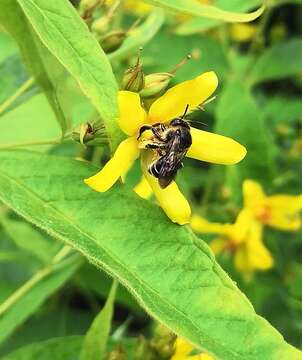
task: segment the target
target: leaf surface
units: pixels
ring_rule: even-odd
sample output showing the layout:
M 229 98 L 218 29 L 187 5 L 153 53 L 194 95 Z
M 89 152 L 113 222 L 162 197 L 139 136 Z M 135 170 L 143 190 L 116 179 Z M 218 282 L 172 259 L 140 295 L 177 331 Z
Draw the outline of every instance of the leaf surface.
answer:
M 76 253 L 70 257 L 54 266 L 53 271 L 36 284 L 4 312 L 0 316 L 0 343 L 4 341 L 16 328 L 17 326 L 21 324 L 38 309 L 41 304 L 53 293 L 59 289 L 76 271 L 81 263 L 81 259 Z
M 60 91 L 64 85 L 65 77 L 64 69 L 61 65 L 49 52 L 39 39 L 26 19 L 21 9 L 16 0 L 3 0 L 0 4 L 0 22 L 14 38 L 20 47 L 21 53 L 27 68 L 37 83 L 44 92 L 54 112 L 64 135 L 70 124 L 70 118 L 69 109 L 66 105 L 64 92 Z
M 37 153 L 16 150 L 0 152 L 0 199 L 28 220 L 77 249 L 90 261 L 113 275 L 131 291 L 148 313 L 203 350 L 213 354 L 217 359 L 230 360 L 257 360 L 302 359 L 302 353 L 286 343 L 280 334 L 265 320 L 256 314 L 251 304 L 216 262 L 212 253 L 206 244 L 195 236 L 188 227 L 182 227 L 171 223 L 159 207 L 140 198 L 125 187 L 118 186 L 103 194 L 94 192 L 83 184 L 83 179 L 96 172 L 96 168 L 80 161 Z
M 83 339 L 83 336 L 67 336 L 65 337 L 61 337 L 35 343 L 25 346 L 13 352 L 8 355 L 3 357 L 2 360 L 27 360 L 31 359 L 48 360 L 74 360 L 78 358 L 78 354 L 80 350 Z
M 85 336 L 80 356 L 80 360 L 100 360 L 104 359 L 106 352 L 107 345 L 111 328 L 112 316 L 113 316 L 114 304 L 118 282 L 114 280 L 109 294 L 105 304 L 103 308 L 94 320 Z
M 30 23 L 42 42 L 50 52 L 66 69 L 76 80 L 83 92 L 91 101 L 99 113 L 106 127 L 109 138 L 114 147 L 118 142 L 120 131 L 117 125 L 116 118 L 118 113 L 117 104 L 117 85 L 108 59 L 95 38 L 89 31 L 87 27 L 68 0 L 17 0 Z
M 224 21 L 222 20 L 207 18 L 194 17 L 194 18 L 188 20 L 179 25 L 176 30 L 176 33 L 180 35 L 188 35 L 203 32 L 224 24 Z M 249 11 L 261 5 L 263 1 L 259 0 L 244 0 L 246 1 L 238 0 L 217 0 L 215 3 L 216 6 L 224 10 L 229 10 L 239 12 L 244 12 Z
M 142 25 L 132 30 L 129 35 L 123 43 L 121 47 L 114 52 L 108 55 L 110 60 L 119 60 L 124 59 L 133 54 L 133 52 L 138 52 L 139 48 L 150 41 L 154 35 L 158 32 L 164 21 L 164 13 L 162 9 L 154 9 Z
M 263 13 L 264 9 L 264 5 L 256 11 L 249 13 L 238 13 L 230 11 L 223 10 L 218 7 L 210 5 L 204 5 L 200 4 L 197 0 L 143 0 L 153 5 L 165 8 L 169 10 L 184 13 L 190 15 L 207 18 L 221 20 L 228 22 L 247 22 L 252 21 L 259 17 Z
M 253 84 L 274 80 L 277 80 L 293 76 L 297 76 L 301 75 L 302 67 L 301 65 L 302 61 L 302 38 L 295 38 L 297 39 L 286 40 L 285 42 L 279 43 L 265 50 L 258 58 L 251 72 L 251 80 Z

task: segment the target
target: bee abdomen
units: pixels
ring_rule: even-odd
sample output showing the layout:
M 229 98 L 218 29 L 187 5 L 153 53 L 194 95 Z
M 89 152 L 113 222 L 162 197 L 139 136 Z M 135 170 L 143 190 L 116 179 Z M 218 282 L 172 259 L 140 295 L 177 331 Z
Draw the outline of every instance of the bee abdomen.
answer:
M 156 178 L 158 178 L 160 174 L 159 171 L 159 169 L 157 167 L 158 161 L 156 161 L 152 163 L 148 168 L 149 173 Z

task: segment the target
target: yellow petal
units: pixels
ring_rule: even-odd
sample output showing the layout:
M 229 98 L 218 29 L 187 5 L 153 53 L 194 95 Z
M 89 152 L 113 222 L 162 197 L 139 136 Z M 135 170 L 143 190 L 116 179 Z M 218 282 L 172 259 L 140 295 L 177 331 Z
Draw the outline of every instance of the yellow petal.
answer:
M 171 360 L 182 360 L 193 350 L 193 346 L 190 343 L 183 339 L 179 337 L 178 337 L 175 344 L 175 352 Z
M 201 355 L 197 355 L 196 360 L 215 360 L 213 357 L 208 354 L 199 354 Z M 194 360 L 194 357 L 190 358 L 192 359 L 188 359 L 190 360 Z
M 237 250 L 234 257 L 234 264 L 237 270 L 242 273 L 249 273 L 253 271 L 248 260 L 248 255 L 245 246 L 240 246 Z
M 121 142 L 112 158 L 108 161 L 104 167 L 95 175 L 89 178 L 84 180 L 86 184 L 96 191 L 100 192 L 104 192 L 111 188 L 116 181 L 124 174 L 129 170 L 133 163 L 139 156 L 139 152 L 136 138 L 132 137 L 125 140 Z
M 204 102 L 207 98 L 211 96 L 218 86 L 218 80 L 216 75 L 213 71 L 202 74 L 194 79 L 183 82 L 171 88 L 162 96 L 153 103 L 149 112 L 149 123 L 163 122 L 167 122 L 183 114 L 188 104 L 189 106 L 189 111 L 192 110 Z
M 146 178 L 154 193 L 154 194 L 163 210 L 171 220 L 171 221 L 182 225 L 186 224 L 190 222 L 191 212 L 190 206 L 188 202 L 179 189 L 177 185 L 174 181 L 168 186 L 164 189 L 161 188 L 159 184 L 157 179 L 149 174 L 145 166 L 142 164 L 143 171 Z
M 204 218 L 196 214 L 194 214 L 191 219 L 191 220 L 190 224 L 193 230 L 197 232 L 204 233 L 224 234 L 225 232 L 225 225 L 223 224 L 213 222 L 209 222 Z
M 226 247 L 228 243 L 229 242 L 225 239 L 227 238 L 217 238 L 212 241 L 211 240 L 210 246 L 212 250 L 216 257 L 218 255 L 225 250 Z
M 265 224 L 269 225 L 274 228 L 285 231 L 296 231 L 300 229 L 302 224 L 300 216 L 297 214 L 287 214 L 281 211 L 271 211 L 269 220 L 268 218 Z
M 252 222 L 254 221 L 251 212 L 247 210 L 244 209 L 240 211 L 234 224 L 231 226 L 228 234 L 232 241 L 238 244 L 244 241 L 250 230 Z
M 149 199 L 151 197 L 152 193 L 152 189 L 149 184 L 144 175 L 142 177 L 139 183 L 135 186 L 133 190 L 141 197 L 145 199 Z
M 141 105 L 139 94 L 128 91 L 119 91 L 118 96 L 119 114 L 119 118 L 118 122 L 119 126 L 124 133 L 130 136 L 133 136 L 137 134 L 141 126 L 146 123 L 146 115 L 145 111 Z
M 152 6 L 148 4 L 143 3 L 136 0 L 126 0 L 124 5 L 126 10 L 129 12 L 139 15 L 143 16 L 143 15 L 147 14 L 152 10 Z
M 267 203 L 270 210 L 270 217 L 266 223 L 271 226 L 282 230 L 293 231 L 298 230 L 301 226 L 301 219 L 299 213 L 302 209 L 302 195 L 298 196 L 284 195 L 276 195 L 267 198 Z
M 253 211 L 262 206 L 265 204 L 265 199 L 266 197 L 260 184 L 252 180 L 245 180 L 243 183 L 243 188 L 244 206 L 251 209 Z
M 268 249 L 264 246 L 262 238 L 263 226 L 260 222 L 254 221 L 251 228 L 246 244 L 248 257 L 248 261 L 252 269 L 264 271 L 270 269 L 273 265 L 273 259 L 271 254 Z
M 242 160 L 246 154 L 246 148 L 234 140 L 230 138 L 212 133 L 199 130 L 191 127 L 192 144 L 188 151 L 187 156 L 195 159 L 203 161 L 212 163 L 228 165 L 235 164 Z

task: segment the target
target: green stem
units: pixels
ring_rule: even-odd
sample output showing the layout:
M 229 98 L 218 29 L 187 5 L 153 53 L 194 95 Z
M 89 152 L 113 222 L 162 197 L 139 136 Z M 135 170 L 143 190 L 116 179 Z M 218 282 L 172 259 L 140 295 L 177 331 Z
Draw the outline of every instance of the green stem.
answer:
M 9 108 L 16 100 L 19 97 L 31 87 L 34 82 L 34 78 L 32 77 L 22 84 L 16 92 L 9 98 L 0 105 L 0 114 L 1 114 Z
M 44 268 L 40 270 L 30 279 L 24 284 L 20 287 L 0 305 L 0 316 L 5 312 L 30 290 L 39 282 L 52 272 L 54 268 L 54 265 L 58 263 L 66 257 L 70 252 L 72 248 L 67 245 L 65 245 L 52 259 L 49 265 Z
M 267 10 L 264 12 L 258 25 L 257 30 L 254 36 L 250 46 L 250 52 L 255 52 L 261 49 L 264 45 L 264 32 L 265 30 L 272 13 L 273 7 L 268 4 L 267 6 Z
M 24 147 L 28 146 L 47 145 L 56 145 L 62 143 L 62 140 L 65 141 L 69 140 L 69 139 L 66 135 L 63 139 L 61 138 L 59 138 L 51 140 L 47 140 L 35 141 L 19 143 L 8 144 L 0 145 L 0 150 L 4 150 L 14 148 Z
M 103 153 L 103 148 L 99 147 L 96 147 L 94 150 L 91 162 L 96 165 L 99 166 L 100 166 L 100 160 Z

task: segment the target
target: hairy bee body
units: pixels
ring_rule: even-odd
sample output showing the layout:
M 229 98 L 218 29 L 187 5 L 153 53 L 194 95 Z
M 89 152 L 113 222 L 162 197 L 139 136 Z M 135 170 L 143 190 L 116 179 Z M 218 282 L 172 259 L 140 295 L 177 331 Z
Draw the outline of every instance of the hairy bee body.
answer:
M 190 127 L 186 121 L 182 118 L 173 119 L 167 126 L 161 123 L 155 124 L 151 126 L 146 125 L 141 128 L 139 138 L 145 130 L 152 130 L 153 138 L 149 140 L 145 147 L 154 151 L 155 155 L 155 159 L 149 166 L 148 170 L 151 175 L 158 179 L 161 188 L 166 188 L 176 176 L 178 170 L 183 167 L 182 161 L 192 143 L 192 139 L 190 131 Z

